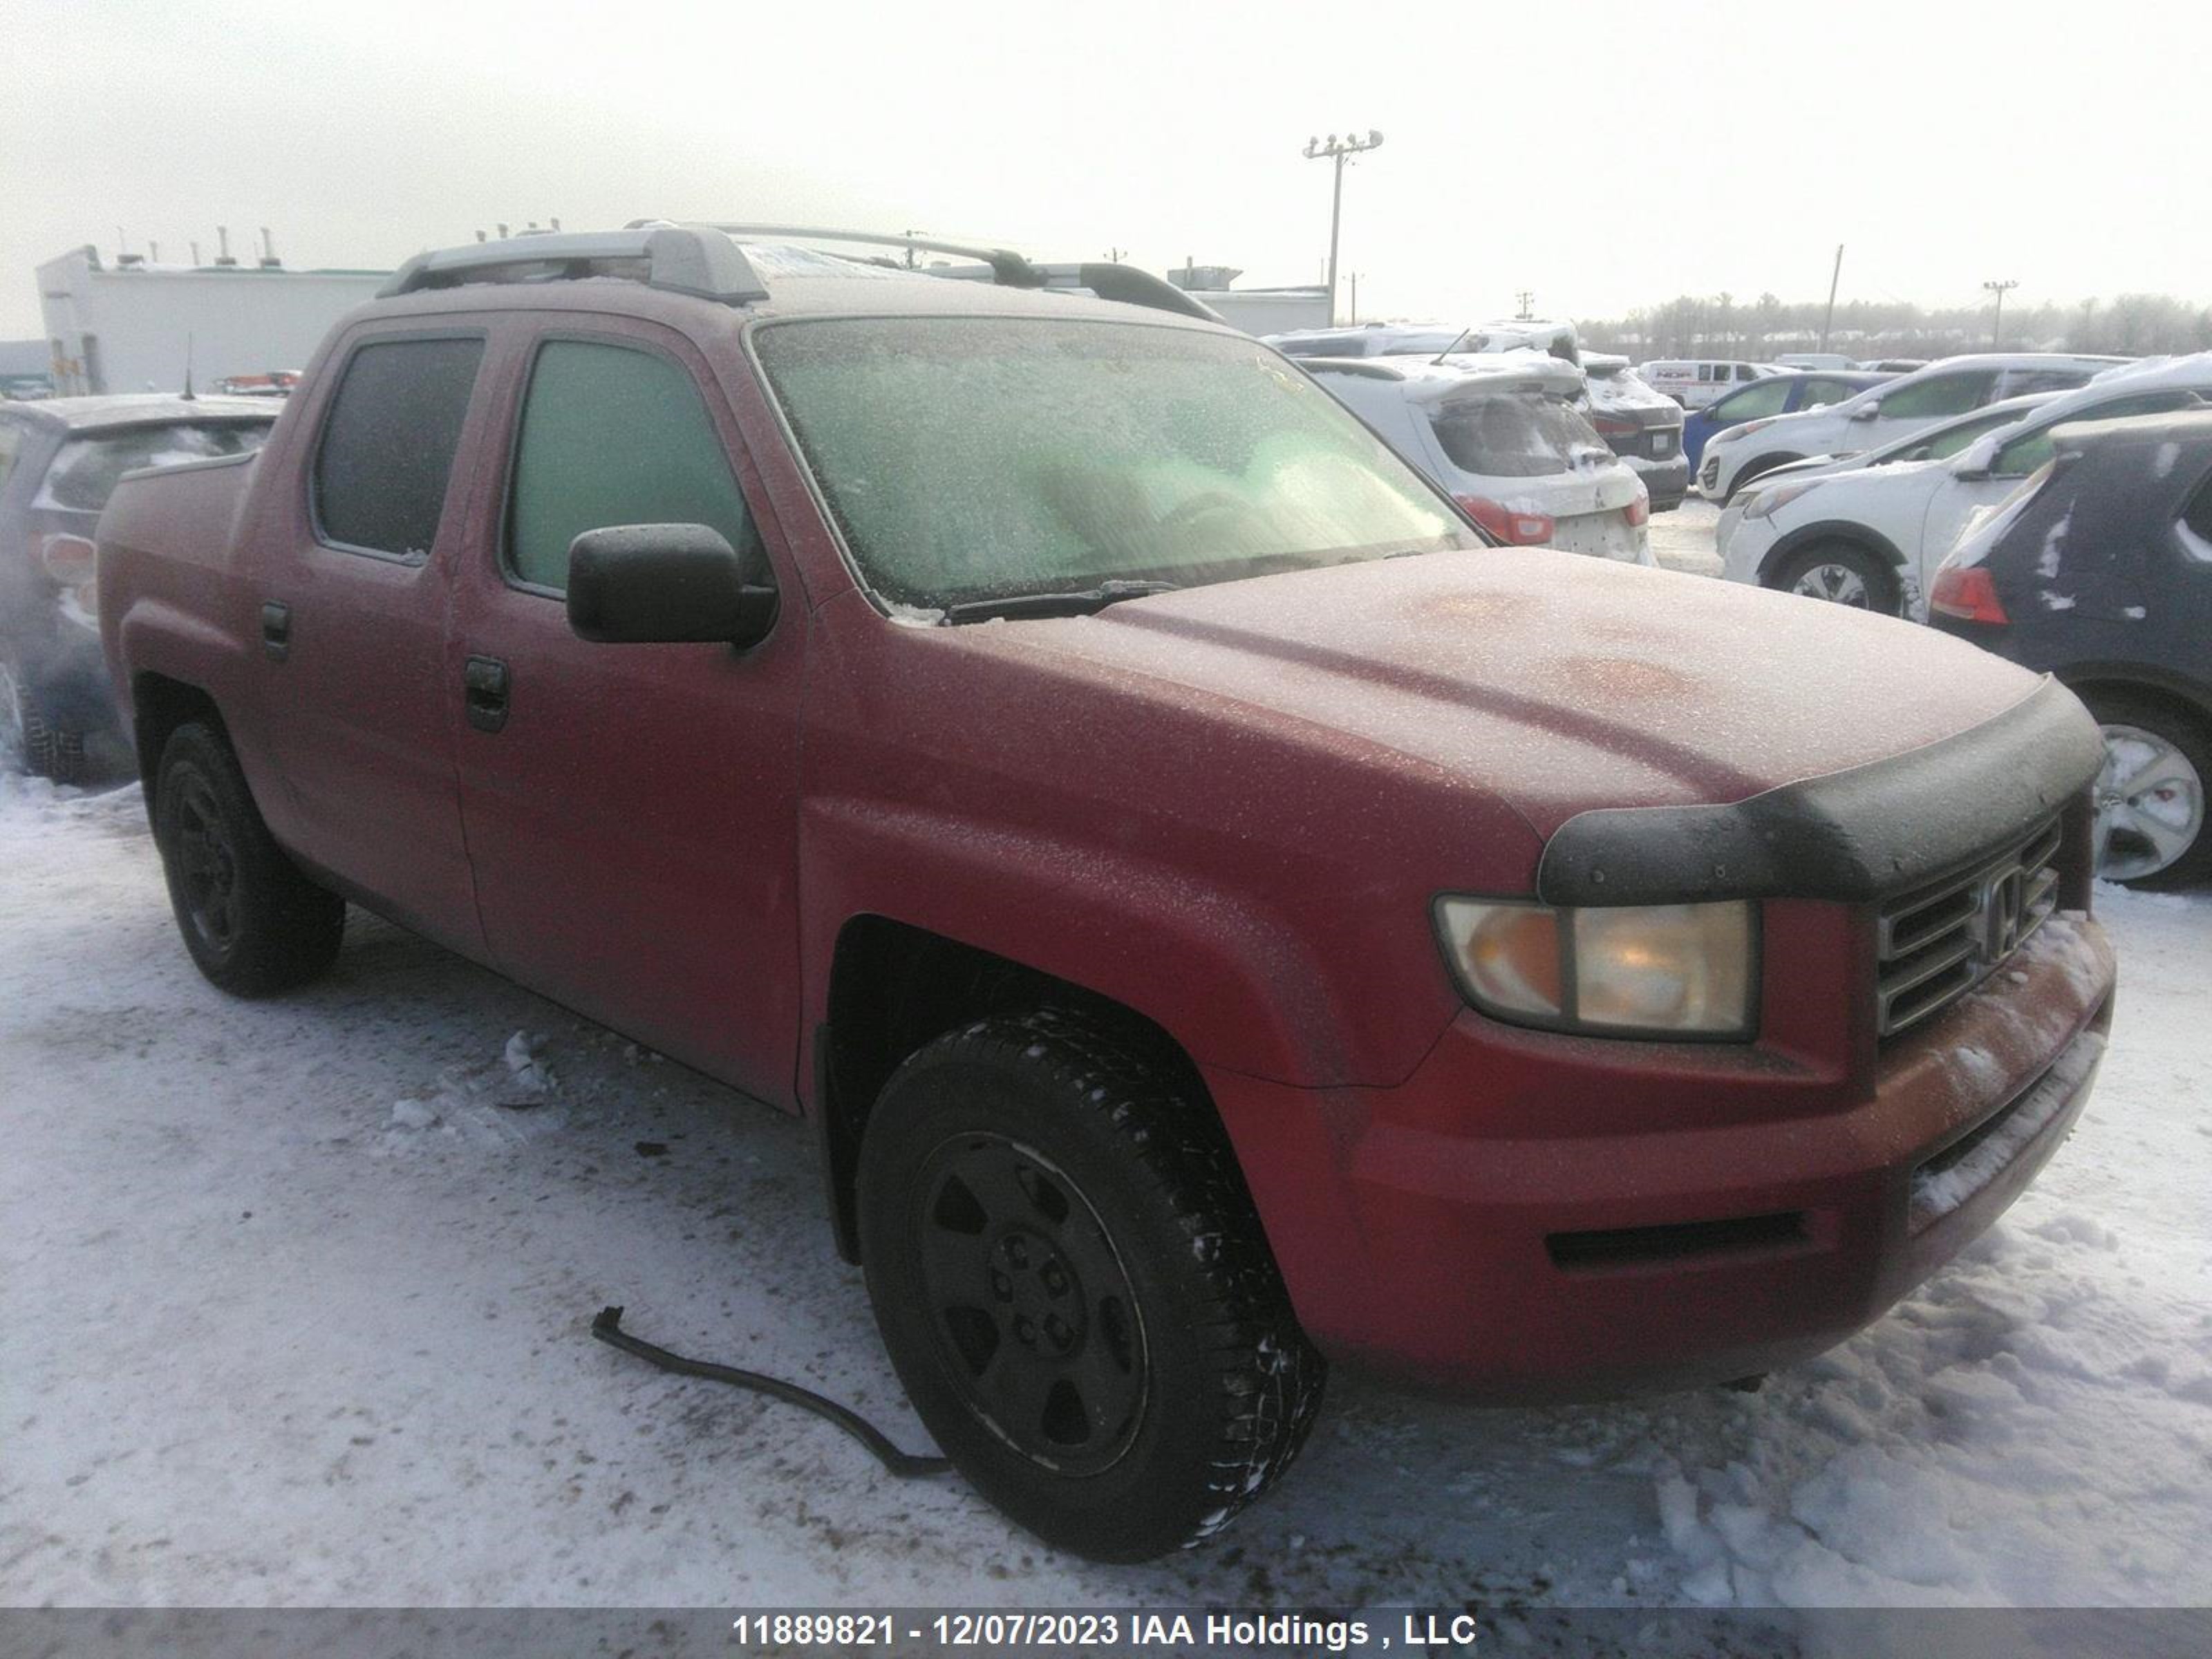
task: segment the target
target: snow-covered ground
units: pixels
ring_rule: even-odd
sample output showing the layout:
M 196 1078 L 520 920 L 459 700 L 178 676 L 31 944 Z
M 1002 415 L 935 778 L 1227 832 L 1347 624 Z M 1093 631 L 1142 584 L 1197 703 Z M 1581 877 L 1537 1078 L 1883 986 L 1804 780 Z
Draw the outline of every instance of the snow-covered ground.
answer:
M 1717 1390 L 1600 1408 L 1474 1412 L 1339 1375 L 1314 1444 L 1275 1497 L 1206 1548 L 1141 1569 L 1091 1566 L 1042 1551 L 954 1480 L 895 1482 L 827 1424 L 752 1395 L 663 1375 L 586 1335 L 602 1304 L 626 1304 L 630 1329 L 685 1352 L 769 1370 L 850 1401 L 913 1447 L 924 1444 L 874 1334 L 858 1277 L 830 1252 L 805 1131 L 358 912 L 336 974 L 290 1000 L 240 1004 L 203 984 L 175 941 L 136 788 L 94 799 L 0 777 L 0 1604 L 1212 1604 L 1274 1607 L 1419 1603 L 2183 1604 L 2212 1601 L 2212 899 L 2100 894 L 2124 955 L 2124 1002 L 2102 1082 L 2075 1137 L 2002 1224 L 1875 1329 L 1752 1395 Z

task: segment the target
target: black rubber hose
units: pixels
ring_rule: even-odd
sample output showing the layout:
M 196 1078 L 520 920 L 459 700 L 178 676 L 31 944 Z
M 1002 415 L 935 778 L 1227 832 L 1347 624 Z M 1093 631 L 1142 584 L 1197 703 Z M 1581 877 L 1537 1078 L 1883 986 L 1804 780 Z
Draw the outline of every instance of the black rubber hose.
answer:
M 847 1407 L 790 1382 L 756 1372 L 684 1357 L 622 1330 L 623 1307 L 605 1307 L 592 1322 L 591 1332 L 596 1339 L 672 1372 L 703 1378 L 760 1392 L 815 1413 L 830 1421 L 867 1448 L 892 1475 L 903 1479 L 926 1477 L 950 1472 L 951 1461 L 942 1456 L 910 1454 L 896 1447 L 885 1435 Z

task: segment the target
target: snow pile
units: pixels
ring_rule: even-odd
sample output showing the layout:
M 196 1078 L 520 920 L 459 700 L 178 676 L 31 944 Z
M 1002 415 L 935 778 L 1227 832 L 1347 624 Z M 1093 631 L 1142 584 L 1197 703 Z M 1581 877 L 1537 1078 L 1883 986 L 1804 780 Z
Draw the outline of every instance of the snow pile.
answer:
M 566 1129 L 567 1115 L 547 1103 L 557 1083 L 546 1054 L 549 1040 L 543 1035 L 518 1030 L 507 1039 L 496 1062 L 450 1065 L 439 1071 L 434 1089 L 394 1101 L 383 1144 L 387 1151 L 407 1151 L 422 1133 L 430 1131 L 486 1149 L 509 1148 Z

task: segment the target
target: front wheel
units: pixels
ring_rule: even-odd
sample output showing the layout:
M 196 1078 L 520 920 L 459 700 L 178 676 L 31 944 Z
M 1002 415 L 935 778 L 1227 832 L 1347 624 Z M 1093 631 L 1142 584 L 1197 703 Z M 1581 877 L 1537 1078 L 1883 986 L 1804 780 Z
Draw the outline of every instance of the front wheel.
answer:
M 2206 835 L 2206 793 L 2212 781 L 2212 744 L 2203 726 L 2161 702 L 2126 694 L 2090 689 L 2081 696 L 2100 724 L 2106 743 L 2106 759 L 2096 786 L 2095 841 L 2099 875 L 2106 879 L 2149 888 L 2183 887 L 2212 878 L 2212 837 Z
M 227 740 L 210 725 L 195 722 L 179 726 L 164 745 L 155 777 L 154 830 L 179 927 L 193 961 L 211 983 L 236 995 L 264 995 L 305 983 L 330 968 L 341 945 L 344 920 L 344 901 L 310 883 L 272 839 Z
M 920 1415 L 947 1455 L 987 1499 L 1049 1543 L 1097 1560 L 1143 1561 L 1215 1532 L 1282 1476 L 1307 1437 L 1322 1392 L 1325 1364 L 1299 1329 L 1224 1132 L 1181 1066 L 1112 1024 L 1043 1010 L 981 1020 L 943 1036 L 908 1059 L 886 1086 L 866 1126 L 859 1162 L 859 1218 L 868 1290 L 887 1348 Z
M 1778 571 L 1772 585 L 1786 592 L 1893 617 L 1900 613 L 1899 586 L 1894 572 L 1882 561 L 1865 549 L 1845 542 L 1822 542 L 1793 555 Z

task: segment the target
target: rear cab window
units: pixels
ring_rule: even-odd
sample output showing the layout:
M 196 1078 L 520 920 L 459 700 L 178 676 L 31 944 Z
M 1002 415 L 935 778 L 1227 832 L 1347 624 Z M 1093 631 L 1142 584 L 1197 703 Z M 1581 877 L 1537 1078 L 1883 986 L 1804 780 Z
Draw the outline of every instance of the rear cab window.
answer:
M 347 361 L 340 385 L 326 412 L 310 473 L 310 507 L 318 541 L 341 550 L 410 561 L 426 559 L 436 538 L 451 472 L 486 343 L 481 335 L 373 340 L 356 348 Z

